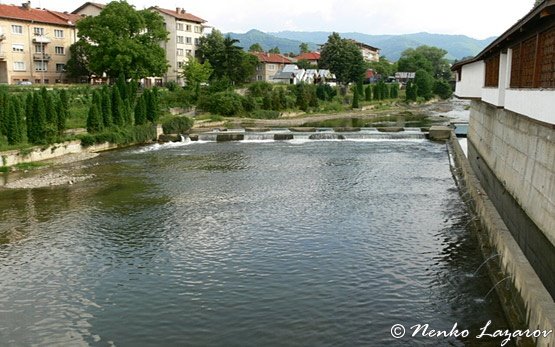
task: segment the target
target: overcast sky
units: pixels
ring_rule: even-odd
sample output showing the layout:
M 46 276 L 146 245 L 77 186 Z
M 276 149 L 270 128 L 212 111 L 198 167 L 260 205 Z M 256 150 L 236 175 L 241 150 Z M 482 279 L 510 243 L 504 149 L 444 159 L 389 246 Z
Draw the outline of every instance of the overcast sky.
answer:
M 534 0 L 355 0 L 285 0 L 275 1 L 253 0 L 199 0 L 189 1 L 167 0 L 127 0 L 139 9 L 155 5 L 166 8 L 173 9 L 180 7 L 208 21 L 208 24 L 224 32 L 245 32 L 254 28 L 267 32 L 288 30 L 301 31 L 318 31 L 359 32 L 370 34 L 396 34 L 424 32 L 447 34 L 461 34 L 480 39 L 492 36 L 498 36 L 526 14 L 532 7 Z M 48 7 L 57 10 L 72 11 L 82 3 L 64 0 L 32 0 L 32 7 Z M 4 4 L 15 2 L 12 0 L 0 0 Z

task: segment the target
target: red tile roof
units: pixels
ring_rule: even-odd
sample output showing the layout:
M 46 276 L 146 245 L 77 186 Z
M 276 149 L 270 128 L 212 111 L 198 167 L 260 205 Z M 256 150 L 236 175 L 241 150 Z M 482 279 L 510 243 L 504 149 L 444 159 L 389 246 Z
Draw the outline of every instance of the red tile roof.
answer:
M 251 52 L 251 54 L 252 54 L 258 58 L 259 62 L 264 63 L 268 63 L 287 64 L 291 64 L 292 62 L 290 59 L 280 54 L 273 53 L 257 52 Z
M 304 53 L 296 57 L 297 60 L 319 60 L 320 58 L 320 53 L 316 52 L 306 52 L 308 53 Z
M 69 22 L 68 19 L 63 18 L 55 14 L 51 11 L 39 9 L 31 8 L 24 8 L 20 6 L 12 5 L 0 5 L 0 18 L 7 19 L 23 21 L 34 22 L 67 26 L 73 26 L 75 22 Z
M 157 6 L 152 7 L 150 8 L 158 11 L 167 15 L 175 17 L 177 19 L 192 22 L 200 23 L 204 23 L 207 21 L 206 20 L 191 14 L 182 9 L 178 9 L 181 11 L 174 10 L 164 9 Z
M 60 12 L 51 10 L 46 10 L 49 12 L 65 20 L 74 24 L 79 20 L 83 18 L 83 16 L 76 14 L 64 12 Z

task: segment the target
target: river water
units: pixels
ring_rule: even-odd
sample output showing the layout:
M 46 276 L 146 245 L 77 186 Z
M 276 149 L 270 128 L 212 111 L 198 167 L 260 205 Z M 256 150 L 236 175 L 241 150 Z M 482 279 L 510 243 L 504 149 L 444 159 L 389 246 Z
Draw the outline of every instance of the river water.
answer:
M 483 268 L 476 273 L 483 259 L 470 226 L 471 218 L 452 179 L 446 146 L 422 140 L 369 141 L 301 141 L 246 143 L 193 143 L 186 145 L 152 146 L 110 152 L 75 167 L 97 177 L 72 186 L 30 190 L 0 190 L 0 344 L 17 346 L 84 345 L 111 346 L 348 346 L 477 345 L 499 345 L 499 341 L 474 338 L 489 319 L 495 328 L 507 327 L 495 293 L 483 299 L 493 286 Z M 410 336 L 410 326 L 428 323 L 432 329 L 450 331 L 454 324 L 471 332 L 469 338 L 390 337 L 393 324 L 403 324 Z

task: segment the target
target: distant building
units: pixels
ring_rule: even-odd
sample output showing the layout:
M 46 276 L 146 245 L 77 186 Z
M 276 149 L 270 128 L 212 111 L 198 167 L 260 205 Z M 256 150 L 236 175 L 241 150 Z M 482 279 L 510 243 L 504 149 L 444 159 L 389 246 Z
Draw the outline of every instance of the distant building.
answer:
M 14 84 L 24 82 L 51 84 L 58 83 L 67 83 L 66 65 L 69 58 L 69 48 L 76 40 L 75 22 L 81 17 L 75 15 L 42 9 L 31 8 L 31 2 L 25 2 L 21 6 L 11 5 L 0 5 L 0 83 Z
M 320 59 L 320 53 L 318 52 L 306 52 L 308 53 L 303 53 L 298 56 L 295 57 L 296 62 L 302 61 L 306 61 L 312 65 L 317 66 Z
M 288 64 L 292 64 L 292 60 L 280 54 L 273 53 L 259 52 L 252 52 L 250 53 L 258 58 L 259 63 L 257 67 L 256 72 L 252 79 L 254 81 L 261 81 L 272 82 L 273 79 L 277 72 L 282 70 Z
M 354 40 L 349 40 L 358 46 L 362 54 L 365 61 L 370 62 L 379 62 L 380 56 L 380 49 Z
M 105 6 L 106 5 L 98 3 L 90 2 L 86 2 L 71 13 L 74 14 L 84 16 L 95 16 L 99 15 L 102 10 Z
M 203 36 L 206 22 L 205 20 L 190 13 L 179 7 L 174 10 L 165 9 L 155 6 L 150 9 L 161 14 L 164 19 L 169 35 L 169 40 L 163 44 L 170 67 L 164 77 L 164 82 L 175 81 L 182 86 L 185 82 L 182 77 L 184 64 L 189 60 L 189 57 L 194 57 L 201 37 Z

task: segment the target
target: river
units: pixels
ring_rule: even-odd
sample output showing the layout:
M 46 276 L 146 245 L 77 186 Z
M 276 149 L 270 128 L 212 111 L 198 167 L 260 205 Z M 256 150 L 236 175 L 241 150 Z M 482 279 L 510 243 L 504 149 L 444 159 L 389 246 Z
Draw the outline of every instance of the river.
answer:
M 70 186 L 30 190 L 0 190 L 0 340 L 2 345 L 125 346 L 347 346 L 476 345 L 478 330 L 490 320 L 495 328 L 508 328 L 495 293 L 485 297 L 493 286 L 484 268 L 480 268 L 483 259 L 470 226 L 472 218 L 462 200 L 450 171 L 447 146 L 423 140 L 308 141 L 213 143 L 140 147 L 110 152 L 75 166 L 95 178 Z M 408 333 L 415 324 L 429 324 L 432 329 L 450 331 L 454 324 L 471 332 L 469 338 L 392 337 L 390 331 L 394 324 L 404 324 Z M 484 345 L 499 345 L 499 341 L 484 341 Z

